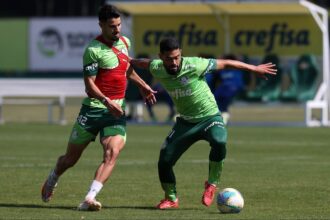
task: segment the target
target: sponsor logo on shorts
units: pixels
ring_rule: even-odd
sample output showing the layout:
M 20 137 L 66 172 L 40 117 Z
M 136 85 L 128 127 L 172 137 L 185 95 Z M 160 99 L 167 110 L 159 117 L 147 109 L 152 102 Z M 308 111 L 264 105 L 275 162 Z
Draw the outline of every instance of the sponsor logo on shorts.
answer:
M 111 126 L 111 128 L 118 129 L 118 130 L 125 131 L 124 127 L 120 125 L 113 125 L 115 126 Z
M 78 131 L 75 129 L 74 128 L 71 134 L 71 139 L 74 140 L 78 138 Z
M 215 126 L 223 128 L 224 127 L 224 123 L 219 121 L 215 121 L 213 122 L 204 129 L 205 132 L 211 128 L 211 127 Z

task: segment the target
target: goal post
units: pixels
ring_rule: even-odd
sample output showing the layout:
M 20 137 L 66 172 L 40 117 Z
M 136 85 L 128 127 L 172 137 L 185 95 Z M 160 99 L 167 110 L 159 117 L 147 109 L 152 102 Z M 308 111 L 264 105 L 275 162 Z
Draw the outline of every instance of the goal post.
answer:
M 306 0 L 300 0 L 300 4 L 305 7 L 309 10 L 322 33 L 322 46 L 323 44 L 322 52 L 323 62 L 322 60 L 323 66 L 322 70 L 323 72 L 323 76 L 322 81 L 313 100 L 307 101 L 305 105 L 305 120 L 306 126 L 311 127 L 330 126 L 329 115 L 330 88 L 329 90 L 330 82 L 329 83 L 330 78 L 329 57 L 329 41 L 328 18 L 328 11 L 325 9 L 310 2 Z M 320 109 L 321 113 L 320 120 L 314 119 L 313 116 L 313 109 Z

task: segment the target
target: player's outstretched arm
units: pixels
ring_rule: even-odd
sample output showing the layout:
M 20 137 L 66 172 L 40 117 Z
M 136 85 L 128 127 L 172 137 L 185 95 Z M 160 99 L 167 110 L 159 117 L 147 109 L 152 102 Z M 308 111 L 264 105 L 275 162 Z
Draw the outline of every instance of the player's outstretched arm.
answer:
M 131 65 L 135 68 L 146 69 L 148 69 L 151 61 L 150 59 L 144 58 L 137 59 L 133 58 L 129 58 L 129 61 Z
M 266 74 L 275 75 L 276 75 L 277 71 L 276 65 L 272 63 L 261 64 L 256 66 L 257 65 L 253 65 L 245 63 L 240 61 L 232 60 L 218 59 L 217 62 L 217 69 L 239 69 L 241 70 L 253 72 L 257 74 L 262 77 L 262 78 L 267 79 Z

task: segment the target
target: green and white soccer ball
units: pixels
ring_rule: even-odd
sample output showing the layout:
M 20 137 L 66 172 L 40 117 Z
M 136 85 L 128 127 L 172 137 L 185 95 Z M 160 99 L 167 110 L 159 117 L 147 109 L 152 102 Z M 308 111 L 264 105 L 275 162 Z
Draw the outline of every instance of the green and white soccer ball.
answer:
M 239 191 L 233 188 L 226 188 L 224 189 L 218 193 L 217 198 L 217 206 L 220 212 L 223 213 L 238 213 L 243 209 L 244 205 L 244 201 L 243 197 Z

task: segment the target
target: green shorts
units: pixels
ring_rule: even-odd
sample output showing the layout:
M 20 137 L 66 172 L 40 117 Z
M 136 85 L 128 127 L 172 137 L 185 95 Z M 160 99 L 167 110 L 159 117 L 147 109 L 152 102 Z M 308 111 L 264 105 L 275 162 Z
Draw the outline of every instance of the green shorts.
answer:
M 70 136 L 69 143 L 80 144 L 87 143 L 91 141 L 95 141 L 96 136 L 100 133 L 100 138 L 107 136 L 121 135 L 126 142 L 126 116 L 121 116 L 120 118 L 116 118 L 105 108 L 99 108 L 91 107 L 86 105 L 82 105 L 79 115 L 74 125 Z
M 161 148 L 160 159 L 166 159 L 175 163 L 181 156 L 191 145 L 200 140 L 205 140 L 211 145 L 218 143 L 222 143 L 226 144 L 227 140 L 227 131 L 222 118 L 220 115 L 214 115 L 207 119 L 197 123 L 191 123 L 179 117 L 177 118 L 176 122 L 168 136 L 166 138 Z

